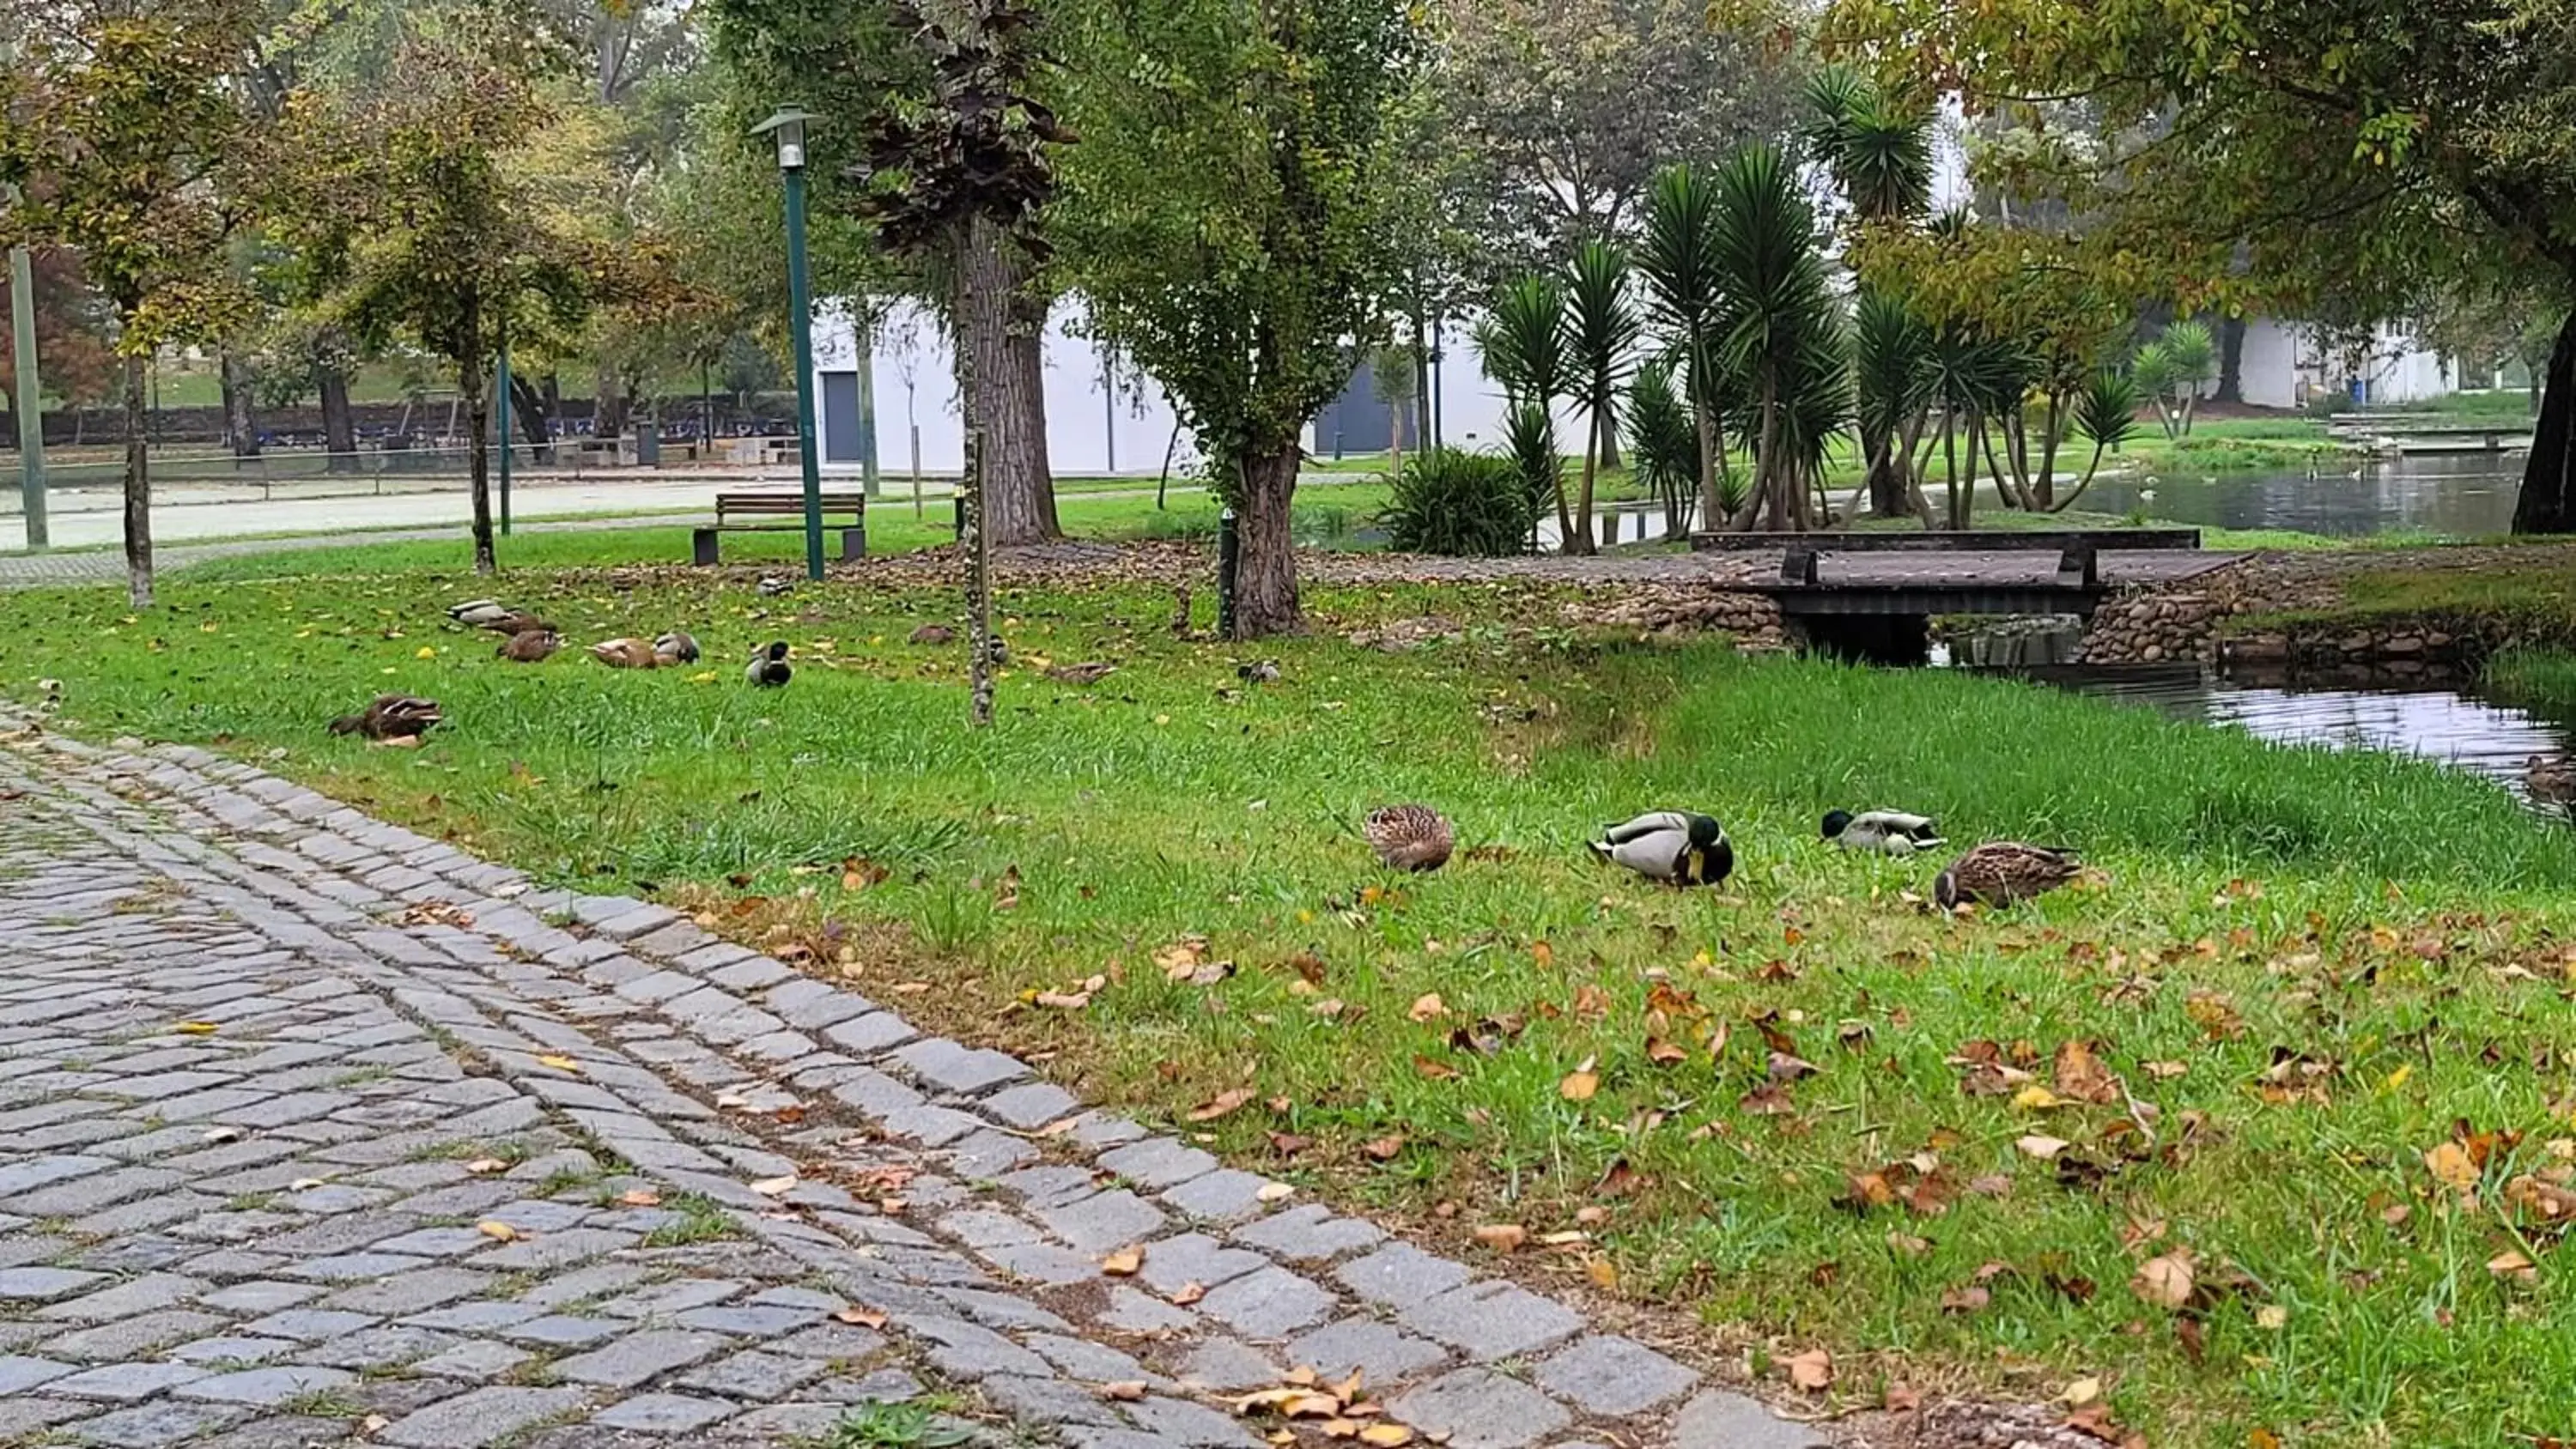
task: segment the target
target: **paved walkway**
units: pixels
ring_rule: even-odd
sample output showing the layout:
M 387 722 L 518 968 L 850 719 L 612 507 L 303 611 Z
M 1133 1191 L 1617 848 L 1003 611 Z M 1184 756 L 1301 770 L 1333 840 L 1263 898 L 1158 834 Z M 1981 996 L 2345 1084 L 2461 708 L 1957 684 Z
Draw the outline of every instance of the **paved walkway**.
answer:
M 164 573 L 213 558 L 297 551 L 307 549 L 426 541 L 467 542 L 458 525 L 359 532 L 320 533 L 155 547 L 155 570 Z M 121 548 L 67 552 L 0 554 L 0 589 L 123 582 L 126 575 Z M 705 522 L 706 511 L 660 516 L 620 516 L 516 523 L 516 533 L 610 530 L 688 525 Z
M 1285 1369 L 1362 1373 L 1388 1419 L 1465 1449 L 1616 1443 L 1640 1449 L 1793 1449 L 1812 1436 L 1645 1345 L 1594 1331 L 1568 1307 L 1393 1240 L 1189 1146 L 1082 1105 L 1011 1057 L 920 1035 L 895 1013 L 638 901 L 557 892 L 251 768 L 194 749 L 98 750 L 24 731 L 0 748 L 0 1441 L 253 1449 L 364 1442 L 418 1449 L 593 1449 L 686 1434 L 711 1445 L 770 1445 L 827 1432 L 859 1403 L 925 1397 L 996 1439 L 1005 1423 L 1077 1449 L 1260 1449 L 1270 1427 L 1231 1414 L 1227 1394 L 1278 1384 Z

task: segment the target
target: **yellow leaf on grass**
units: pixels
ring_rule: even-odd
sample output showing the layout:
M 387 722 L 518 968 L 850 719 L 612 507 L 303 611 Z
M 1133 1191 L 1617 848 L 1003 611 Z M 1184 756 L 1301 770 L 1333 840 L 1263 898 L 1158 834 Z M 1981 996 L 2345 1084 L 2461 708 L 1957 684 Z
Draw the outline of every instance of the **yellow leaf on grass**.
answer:
M 1439 993 L 1428 993 L 1417 998 L 1408 1010 L 1408 1018 L 1415 1022 L 1424 1023 L 1438 1019 L 1447 1015 L 1447 1009 Z
M 1104 1274 L 1119 1277 L 1132 1276 L 1141 1270 L 1144 1255 L 1141 1249 L 1130 1247 L 1110 1254 L 1101 1261 L 1101 1268 Z
M 2289 1310 L 2283 1305 L 2274 1304 L 2263 1306 L 2257 1309 L 2254 1320 L 2257 1327 L 2269 1331 L 2276 1331 L 2285 1327 L 2289 1317 Z
M 434 659 L 437 655 L 437 648 L 430 646 L 423 646 L 416 651 L 416 658 L 424 660 Z
M 1595 1288 L 1605 1291 L 1616 1291 L 1619 1285 L 1618 1273 L 1614 1264 L 1606 1257 L 1595 1256 L 1586 1261 L 1585 1270 L 1587 1278 Z
M 2456 1140 L 2442 1142 L 2423 1155 L 2427 1167 L 2440 1182 L 2464 1192 L 2475 1187 L 2480 1177 L 2480 1170 L 2466 1148 Z
M 1559 1093 L 1564 1100 L 1581 1103 L 1591 1100 L 1597 1093 L 1600 1083 L 1595 1068 L 1595 1058 L 1587 1057 L 1577 1068 L 1560 1082 Z
M 2186 1253 L 2176 1252 L 2151 1258 L 2142 1263 L 2132 1278 L 2130 1285 L 2133 1293 L 2142 1300 L 2164 1308 L 2178 1310 L 2188 1302 L 2193 1293 L 2195 1278 L 2190 1258 Z
M 2035 1082 L 2024 1087 L 2011 1098 L 2013 1106 L 2026 1110 L 2046 1110 L 2064 1105 L 2064 1100 L 2046 1087 Z
M 522 1236 L 519 1230 L 509 1224 L 496 1219 L 487 1219 L 477 1223 L 477 1230 L 484 1236 L 503 1242 L 513 1241 Z

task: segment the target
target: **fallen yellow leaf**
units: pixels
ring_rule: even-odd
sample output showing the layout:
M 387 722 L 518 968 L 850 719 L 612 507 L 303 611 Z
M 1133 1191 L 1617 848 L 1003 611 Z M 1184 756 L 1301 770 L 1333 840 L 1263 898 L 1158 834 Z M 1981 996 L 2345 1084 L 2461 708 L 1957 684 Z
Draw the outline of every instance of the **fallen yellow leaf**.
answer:
M 1789 1358 L 1784 1362 L 1792 1386 L 1807 1392 L 1821 1391 L 1833 1383 L 1833 1367 L 1829 1352 L 1821 1347 Z
M 578 1073 L 579 1069 L 578 1064 L 567 1056 L 556 1054 L 540 1055 L 537 1059 L 541 1065 L 567 1072 Z
M 2427 1167 L 2440 1182 L 2464 1192 L 2476 1187 L 2481 1174 L 2477 1165 L 2463 1145 L 2455 1140 L 2443 1142 L 2423 1155 Z
M 1484 1224 L 1474 1230 L 1474 1238 L 1481 1244 L 1499 1253 L 1510 1254 L 1526 1244 L 1528 1236 L 1526 1228 L 1516 1224 Z
M 2132 1278 L 2130 1285 L 2133 1293 L 2142 1300 L 2160 1307 L 2177 1310 L 2186 1305 L 2193 1293 L 2195 1277 L 2189 1254 L 2178 1251 L 2151 1258 L 2142 1263 Z
M 1361 1431 L 1359 1437 L 1364 1444 L 1370 1445 L 1374 1449 L 1397 1449 L 1411 1442 L 1414 1436 L 1413 1430 L 1403 1425 L 1388 1423 L 1372 1424 Z
M 477 1230 L 484 1236 L 503 1242 L 513 1241 L 521 1237 L 520 1231 L 511 1225 L 496 1219 L 487 1219 L 477 1223 Z
M 748 1184 L 751 1191 L 769 1197 L 780 1197 L 791 1191 L 798 1185 L 799 1179 L 792 1174 L 759 1180 Z
M 176 1024 L 172 1029 L 176 1034 L 191 1035 L 213 1035 L 220 1029 L 216 1023 L 197 1021 L 183 1021 Z
M 621 1194 L 620 1201 L 623 1205 L 641 1207 L 658 1206 L 662 1201 L 657 1193 L 643 1189 L 631 1189 Z
M 471 1160 L 464 1164 L 464 1169 L 471 1174 L 483 1175 L 504 1171 L 511 1165 L 505 1160 L 496 1158 L 486 1157 Z
M 1141 1270 L 1144 1255 L 1141 1249 L 1130 1247 L 1110 1254 L 1101 1261 L 1101 1268 L 1104 1274 L 1117 1277 L 1132 1276 Z
M 1559 1083 L 1559 1094 L 1565 1100 L 1578 1103 L 1589 1101 L 1596 1095 L 1600 1084 L 1595 1068 L 1595 1058 L 1588 1057 Z
M 2064 1100 L 2046 1087 L 2035 1082 L 2024 1087 L 2011 1098 L 2013 1106 L 2026 1110 L 2046 1110 L 2064 1105 Z
M 1140 1380 L 1114 1381 L 1101 1386 L 1102 1397 L 1112 1400 L 1128 1402 L 1141 1401 L 1147 1394 L 1147 1384 Z
M 2033 1134 L 2017 1138 L 2016 1146 L 2022 1153 L 2044 1161 L 2052 1159 L 2066 1149 L 2070 1144 L 2064 1140 L 2048 1136 Z
M 1438 1019 L 1447 1015 L 1447 1009 L 1439 993 L 1428 993 L 1416 999 L 1408 1010 L 1408 1016 L 1413 1022 L 1422 1023 Z

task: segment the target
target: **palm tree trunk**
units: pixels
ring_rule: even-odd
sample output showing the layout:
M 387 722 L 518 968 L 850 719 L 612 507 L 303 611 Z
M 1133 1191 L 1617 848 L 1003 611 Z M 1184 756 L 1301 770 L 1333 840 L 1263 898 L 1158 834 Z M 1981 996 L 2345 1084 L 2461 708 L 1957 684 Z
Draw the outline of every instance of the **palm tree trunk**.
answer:
M 1955 427 L 1956 412 L 1945 403 L 1943 411 L 1941 441 L 1945 456 L 1945 480 L 1947 492 L 1947 526 L 1954 530 L 1966 527 L 1958 475 Z
M 1574 530 L 1566 546 L 1565 552 L 1587 555 L 1597 553 L 1592 524 L 1599 451 L 1602 434 L 1603 409 L 1596 407 L 1591 409 L 1587 427 L 1585 456 L 1579 487 L 1579 503 Z

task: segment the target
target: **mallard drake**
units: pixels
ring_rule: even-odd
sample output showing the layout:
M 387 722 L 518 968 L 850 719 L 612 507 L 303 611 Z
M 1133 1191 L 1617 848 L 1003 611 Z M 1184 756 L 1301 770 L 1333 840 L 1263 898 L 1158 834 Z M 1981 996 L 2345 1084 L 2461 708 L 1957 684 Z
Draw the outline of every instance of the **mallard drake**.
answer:
M 1945 845 L 1932 818 L 1898 811 L 1874 810 L 1857 814 L 1837 809 L 1822 817 L 1822 837 L 1848 850 L 1860 850 L 1901 857 Z
M 1261 660 L 1238 665 L 1237 672 L 1239 677 L 1248 683 L 1259 684 L 1278 681 L 1283 675 L 1280 666 L 1274 660 Z
M 426 698 L 390 693 L 379 695 L 363 712 L 334 719 L 327 728 L 334 735 L 357 734 L 369 740 L 384 743 L 403 741 L 414 743 L 431 728 L 443 722 L 440 705 Z
M 1963 901 L 2003 908 L 2038 896 L 2073 881 L 2081 867 L 2073 851 L 2008 841 L 1994 841 L 1974 846 L 1956 859 L 1934 879 L 1934 899 L 1945 910 L 1954 908 Z
M 667 666 L 699 662 L 701 655 L 700 647 L 694 637 L 683 631 L 670 631 L 657 636 L 652 645 L 653 652 L 662 665 Z
M 796 583 L 793 579 L 782 576 L 767 575 L 760 578 L 757 584 L 757 592 L 763 597 L 782 597 L 792 593 L 796 587 Z
M 513 634 L 494 651 L 498 657 L 515 662 L 528 663 L 540 662 L 558 650 L 562 643 L 559 633 L 548 627 Z
M 933 623 L 926 623 L 916 628 L 908 637 L 908 642 L 914 645 L 927 646 L 947 645 L 954 642 L 957 636 L 951 627 Z
M 449 616 L 458 623 L 507 635 L 553 629 L 553 625 L 539 616 L 523 610 L 503 606 L 492 600 L 486 599 L 453 606 L 448 611 Z
M 588 651 L 592 657 L 614 669 L 653 669 L 662 662 L 651 644 L 638 638 L 620 637 L 590 645 Z
M 1364 820 L 1364 835 L 1380 860 L 1388 868 L 1420 873 L 1434 871 L 1448 862 L 1454 847 L 1454 832 L 1449 821 L 1435 809 L 1417 804 L 1404 804 L 1373 809 Z
M 1734 862 L 1731 846 L 1720 823 L 1708 815 L 1682 811 L 1657 811 L 1641 814 L 1628 821 L 1603 827 L 1601 838 L 1588 844 L 1597 856 L 1648 877 L 1678 885 L 1693 884 L 1692 861 L 1695 855 L 1699 863 L 1698 883 L 1716 885 L 1730 875 Z
M 755 649 L 745 672 L 748 682 L 757 687 L 778 687 L 788 683 L 792 672 L 787 660 L 789 645 L 782 640 Z
M 1101 660 L 1050 667 L 1043 672 L 1051 679 L 1069 684 L 1086 686 L 1097 682 L 1115 670 L 1116 666 Z
M 2527 760 L 2525 778 L 2526 790 L 2533 799 L 2546 803 L 2561 804 L 2576 803 L 2576 761 L 2563 757 L 2532 756 Z

